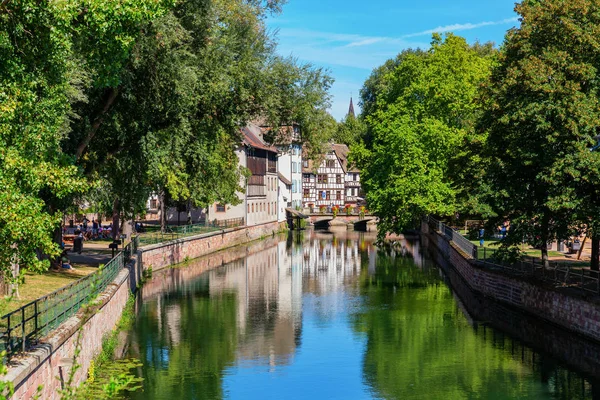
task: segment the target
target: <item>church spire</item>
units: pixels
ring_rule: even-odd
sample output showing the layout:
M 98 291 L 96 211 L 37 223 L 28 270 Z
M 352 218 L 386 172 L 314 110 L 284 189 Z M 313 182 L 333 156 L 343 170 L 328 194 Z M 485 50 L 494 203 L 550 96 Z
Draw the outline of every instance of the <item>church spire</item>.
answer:
M 354 109 L 353 100 L 351 96 L 349 108 L 348 115 L 352 115 L 350 116 L 355 117 L 355 113 Z

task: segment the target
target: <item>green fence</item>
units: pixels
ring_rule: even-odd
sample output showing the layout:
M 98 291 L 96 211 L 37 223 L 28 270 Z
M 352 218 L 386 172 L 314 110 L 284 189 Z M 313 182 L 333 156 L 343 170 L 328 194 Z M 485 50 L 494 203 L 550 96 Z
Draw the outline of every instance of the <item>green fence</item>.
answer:
M 83 304 L 87 303 L 104 291 L 107 287 L 116 277 L 137 250 L 138 244 L 138 237 L 133 237 L 132 242 L 125 247 L 123 251 L 119 253 L 103 267 L 96 272 L 78 280 L 73 283 L 45 296 L 33 301 L 22 307 L 1 317 L 0 322 L 0 342 L 9 357 L 20 351 L 24 351 L 37 343 L 39 339 L 45 336 L 80 310 Z
M 150 245 L 167 242 L 183 238 L 230 228 L 240 227 L 244 225 L 244 218 L 237 218 L 239 219 L 218 220 L 196 224 L 177 226 L 168 226 L 164 232 L 155 231 L 139 234 L 139 245 L 141 246 Z

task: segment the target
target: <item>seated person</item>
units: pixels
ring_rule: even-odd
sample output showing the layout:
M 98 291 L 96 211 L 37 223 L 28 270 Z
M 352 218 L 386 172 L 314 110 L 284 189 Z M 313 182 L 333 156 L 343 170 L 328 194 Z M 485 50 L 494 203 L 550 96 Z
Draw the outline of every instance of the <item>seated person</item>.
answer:
M 61 255 L 61 267 L 64 269 L 70 269 L 72 270 L 73 268 L 70 263 L 70 261 L 67 255 L 67 250 L 64 250 Z

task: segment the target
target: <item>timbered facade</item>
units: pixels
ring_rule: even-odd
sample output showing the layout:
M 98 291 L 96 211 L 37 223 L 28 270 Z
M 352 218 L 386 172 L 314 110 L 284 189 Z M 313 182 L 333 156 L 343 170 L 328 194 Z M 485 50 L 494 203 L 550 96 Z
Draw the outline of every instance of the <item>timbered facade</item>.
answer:
M 313 163 L 307 160 L 303 162 L 303 204 L 305 208 L 313 207 L 314 208 L 338 206 L 342 207 L 348 204 L 356 203 L 360 195 L 360 182 L 358 169 L 349 168 L 347 157 L 349 151 L 347 145 L 332 144 L 318 167 L 315 169 Z

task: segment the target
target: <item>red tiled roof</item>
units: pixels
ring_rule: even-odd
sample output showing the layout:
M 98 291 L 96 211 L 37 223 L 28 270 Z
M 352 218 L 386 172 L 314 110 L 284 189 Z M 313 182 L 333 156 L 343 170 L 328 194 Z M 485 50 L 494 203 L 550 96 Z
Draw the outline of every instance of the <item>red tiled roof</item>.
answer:
M 245 127 L 241 129 L 243 134 L 244 134 L 244 138 L 243 143 L 251 147 L 277 153 L 278 152 L 276 148 L 272 146 L 266 144 L 258 137 L 256 133 L 254 133 L 252 127 Z M 261 130 L 257 127 L 259 131 Z

